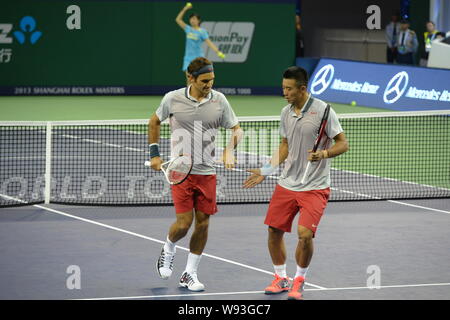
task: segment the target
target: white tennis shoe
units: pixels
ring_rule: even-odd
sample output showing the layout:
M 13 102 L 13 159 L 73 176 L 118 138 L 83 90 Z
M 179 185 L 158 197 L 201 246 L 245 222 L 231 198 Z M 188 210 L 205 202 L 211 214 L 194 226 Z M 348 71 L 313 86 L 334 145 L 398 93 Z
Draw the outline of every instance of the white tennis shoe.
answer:
M 165 251 L 163 246 L 159 257 L 157 261 L 156 266 L 158 273 L 161 278 L 166 280 L 167 278 L 168 280 L 171 275 L 173 270 L 173 263 L 175 255 L 176 249 L 173 253 Z
M 185 270 L 180 279 L 180 281 L 179 285 L 186 288 L 191 291 L 203 291 L 205 287 L 202 283 L 198 280 L 197 273 L 188 273 Z

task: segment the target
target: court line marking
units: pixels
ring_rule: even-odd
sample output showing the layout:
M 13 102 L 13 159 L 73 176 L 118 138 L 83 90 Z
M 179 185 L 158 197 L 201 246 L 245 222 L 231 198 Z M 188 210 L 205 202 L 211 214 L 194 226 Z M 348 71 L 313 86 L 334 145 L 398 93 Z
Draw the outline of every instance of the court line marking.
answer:
M 450 214 L 450 211 L 443 210 L 439 209 L 417 205 L 404 202 L 395 200 L 391 200 L 387 199 L 389 200 L 382 200 L 383 201 L 389 202 L 395 204 L 403 205 L 426 210 L 438 212 L 443 213 Z M 339 192 L 355 194 L 359 196 L 361 196 L 369 198 L 376 200 L 381 200 L 379 197 L 372 196 L 368 195 L 345 190 L 333 187 L 330 189 L 335 190 Z
M 135 296 L 114 297 L 96 298 L 88 298 L 74 299 L 77 300 L 113 300 L 136 299 L 165 298 L 187 297 L 194 296 L 205 296 L 228 295 L 255 294 L 264 294 L 264 291 L 243 291 L 241 292 L 229 292 L 207 293 L 178 294 L 168 295 Z M 304 291 L 330 291 L 353 290 L 377 290 L 395 288 L 425 287 L 438 286 L 450 286 L 450 283 L 432 283 L 428 284 L 422 284 L 400 285 L 393 285 L 374 287 L 348 287 L 326 288 L 321 289 L 317 288 L 309 289 L 304 289 Z
M 423 187 L 436 189 L 439 190 L 446 191 L 450 191 L 450 189 L 446 188 L 429 185 L 416 182 L 414 182 L 392 178 L 386 177 L 370 174 L 359 172 L 349 170 L 334 168 L 331 167 L 330 169 L 339 172 L 343 172 L 352 174 L 357 175 L 362 175 L 377 179 L 379 179 L 396 182 L 401 183 L 416 185 Z
M 124 233 L 140 238 L 148 240 L 162 244 L 166 242 L 157 239 L 116 227 L 98 222 L 96 221 L 80 217 L 73 215 L 57 210 L 49 208 L 39 205 L 33 205 L 34 207 L 54 213 L 74 219 L 89 223 L 100 226 L 105 228 Z M 263 273 L 273 275 L 274 273 L 269 271 L 258 268 L 248 265 L 206 253 L 202 253 L 203 256 L 232 264 Z M 315 288 L 322 289 L 327 289 L 324 287 L 320 286 L 306 282 L 304 283 L 307 285 Z M 190 252 L 189 248 L 182 247 L 177 245 L 176 247 L 184 251 Z
M 404 202 L 393 200 L 386 200 L 386 201 L 397 204 L 408 206 L 416 208 L 428 210 L 443 213 L 450 214 L 450 211 L 446 211 L 444 210 L 427 207 L 422 206 L 418 205 L 416 205 Z
M 361 290 L 365 289 L 374 290 L 380 289 L 399 288 L 421 287 L 440 286 L 450 286 L 450 283 L 430 283 L 426 284 L 420 284 L 398 285 L 391 285 L 375 287 L 370 287 L 366 286 L 362 287 L 339 287 L 335 288 L 317 289 L 318 288 L 310 289 L 305 289 L 305 291 L 329 291 L 350 290 Z
M 113 230 L 125 233 L 134 236 L 159 243 L 164 245 L 164 241 L 149 237 L 123 229 L 91 220 L 72 215 L 61 211 L 49 208 L 39 205 L 32 205 L 35 207 L 51 212 L 85 222 L 104 227 Z M 208 257 L 225 262 L 243 267 L 249 269 L 267 274 L 273 275 L 273 272 L 254 267 L 247 265 L 234 261 L 209 254 L 203 253 L 204 256 Z M 450 214 L 450 212 L 442 210 L 421 206 L 405 203 L 399 201 L 391 200 L 385 200 L 388 202 L 410 206 L 418 208 Z M 306 285 L 316 288 L 317 289 L 304 289 L 309 291 L 314 290 L 347 290 L 346 288 L 327 288 L 310 283 L 305 282 Z M 380 288 L 386 288 L 401 287 L 443 285 L 450 285 L 450 283 L 443 283 L 441 284 L 424 284 L 414 285 L 392 286 L 380 286 Z M 23 203 L 25 203 L 25 201 L 9 196 L 4 195 L 0 193 L 0 196 Z M 188 252 L 191 251 L 187 248 L 179 246 L 175 246 L 182 250 Z M 348 291 L 349 290 L 358 288 L 363 289 L 368 287 L 349 287 Z
M 228 295 L 251 294 L 255 294 L 264 293 L 264 291 L 245 291 L 241 292 L 230 292 L 208 293 L 203 293 L 183 294 L 165 295 L 143 296 L 116 297 L 96 298 L 89 298 L 73 299 L 76 300 L 115 300 L 134 299 L 138 299 L 161 298 L 172 298 L 179 297 L 202 296 L 207 296 L 224 295 Z
M 449 214 L 450 214 L 450 211 L 443 210 L 439 209 L 417 205 L 395 200 L 391 200 L 387 199 L 389 200 L 381 200 L 388 202 L 401 205 L 412 207 L 420 209 Z M 361 196 L 377 200 L 380 200 L 380 198 L 364 194 L 358 193 L 352 191 L 348 191 L 341 189 L 331 187 L 332 190 L 335 190 L 339 192 L 355 194 Z M 2 197 L 8 200 L 16 201 L 24 204 L 27 202 L 20 199 L 10 196 L 2 194 L 0 194 L 0 197 Z M 241 171 L 245 171 L 246 170 L 238 169 L 234 168 L 233 170 Z M 270 176 L 268 176 L 268 178 L 273 178 Z M 35 205 L 33 206 L 37 206 L 39 205 Z

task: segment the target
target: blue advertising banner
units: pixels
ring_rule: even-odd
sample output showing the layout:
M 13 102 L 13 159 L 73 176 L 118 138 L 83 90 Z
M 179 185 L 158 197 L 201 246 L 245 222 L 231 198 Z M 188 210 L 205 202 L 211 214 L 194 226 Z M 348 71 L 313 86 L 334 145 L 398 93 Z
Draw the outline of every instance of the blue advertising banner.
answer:
M 358 105 L 383 108 L 400 111 L 429 110 L 450 109 L 450 70 L 393 65 L 329 59 L 321 59 L 311 77 L 309 84 L 309 91 L 315 96 L 326 101 L 341 103 L 350 103 L 354 100 Z

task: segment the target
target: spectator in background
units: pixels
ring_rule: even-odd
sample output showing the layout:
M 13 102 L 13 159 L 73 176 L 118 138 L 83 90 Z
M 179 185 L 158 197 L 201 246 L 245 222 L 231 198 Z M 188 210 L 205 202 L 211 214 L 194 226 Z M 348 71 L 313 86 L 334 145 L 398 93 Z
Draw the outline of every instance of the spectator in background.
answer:
M 304 42 L 302 29 L 301 24 L 301 19 L 299 15 L 297 13 L 296 18 L 296 57 L 304 57 Z
M 417 51 L 418 47 L 418 42 L 416 34 L 414 31 L 409 29 L 409 22 L 406 20 L 400 20 L 400 32 L 397 39 L 397 50 L 398 52 L 397 57 L 397 61 L 399 64 L 412 65 L 414 64 L 414 59 L 413 54 Z
M 399 19 L 397 14 L 393 14 L 391 17 L 391 22 L 385 27 L 387 46 L 387 61 L 388 63 L 392 63 L 396 62 L 397 56 L 397 38 L 400 31 L 400 25 L 398 22 Z
M 427 30 L 424 34 L 424 49 L 422 52 L 420 64 L 422 66 L 427 66 L 428 56 L 429 58 L 429 52 L 431 48 L 431 44 L 436 38 L 440 31 L 436 30 L 434 22 L 430 21 L 429 20 L 426 24 L 426 28 Z

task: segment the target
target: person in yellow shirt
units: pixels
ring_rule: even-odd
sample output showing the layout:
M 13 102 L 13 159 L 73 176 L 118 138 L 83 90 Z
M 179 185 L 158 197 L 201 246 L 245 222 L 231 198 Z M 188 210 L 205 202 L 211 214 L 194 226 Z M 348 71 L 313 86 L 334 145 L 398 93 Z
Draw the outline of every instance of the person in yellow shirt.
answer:
M 432 41 L 435 40 L 439 32 L 436 28 L 434 22 L 430 21 L 429 20 L 426 24 L 426 32 L 424 32 L 424 49 L 422 53 L 421 65 L 426 66 L 429 55 L 430 50 Z

